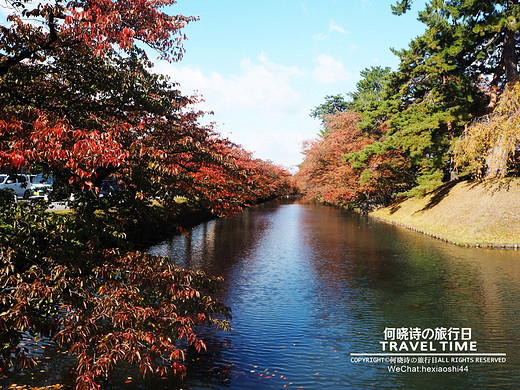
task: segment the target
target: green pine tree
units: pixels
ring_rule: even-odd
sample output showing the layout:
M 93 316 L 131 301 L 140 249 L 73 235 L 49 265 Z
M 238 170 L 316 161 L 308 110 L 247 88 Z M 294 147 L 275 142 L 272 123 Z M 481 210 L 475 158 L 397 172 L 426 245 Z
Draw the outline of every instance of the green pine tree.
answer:
M 414 173 L 410 186 L 413 194 L 423 194 L 453 175 L 450 151 L 451 144 L 461 133 L 465 125 L 474 118 L 494 109 L 499 91 L 509 82 L 518 78 L 517 38 L 520 18 L 518 0 L 494 1 L 468 0 L 456 1 L 430 0 L 418 17 L 426 26 L 424 34 L 412 40 L 408 48 L 395 52 L 400 58 L 399 70 L 392 75 L 388 89 L 397 93 L 392 98 L 399 103 L 398 110 L 388 123 L 389 129 L 379 145 L 374 144 L 361 153 L 347 158 L 359 166 L 370 157 L 394 149 L 399 150 L 409 158 Z M 393 7 L 394 13 L 401 14 L 410 9 L 412 0 L 401 0 Z

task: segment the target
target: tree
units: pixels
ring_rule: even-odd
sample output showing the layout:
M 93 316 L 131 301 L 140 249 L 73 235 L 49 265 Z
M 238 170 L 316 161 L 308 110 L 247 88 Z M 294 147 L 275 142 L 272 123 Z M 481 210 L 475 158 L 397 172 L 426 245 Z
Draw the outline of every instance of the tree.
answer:
M 39 3 L 34 3 L 27 1 L 8 3 L 11 12 L 7 19 L 10 23 L 8 27 L 2 26 L 0 40 L 2 51 L 0 65 L 0 77 L 8 73 L 12 68 L 26 61 L 38 61 L 54 52 L 58 48 L 73 48 L 82 42 L 99 55 L 104 55 L 115 50 L 126 52 L 134 50 L 136 42 L 141 42 L 158 51 L 164 59 L 179 60 L 183 54 L 182 41 L 185 37 L 181 32 L 184 26 L 197 18 L 180 15 L 169 15 L 161 11 L 162 7 L 175 4 L 176 0 L 162 0 L 158 2 L 132 0 L 128 2 L 81 1 L 65 4 L 58 1 Z M 27 20 L 37 20 L 39 23 L 32 23 Z
M 360 118 L 359 114 L 352 112 L 345 112 L 332 115 L 326 118 L 326 131 L 322 137 L 307 142 L 304 146 L 305 159 L 300 166 L 295 178 L 299 187 L 309 199 L 336 205 L 348 206 L 362 200 L 363 195 L 358 184 L 359 173 L 352 169 L 351 165 L 344 163 L 343 154 L 358 151 L 373 141 L 359 130 L 358 125 Z
M 172 60 L 179 59 L 183 52 L 181 28 L 195 17 L 171 16 L 161 12 L 160 8 L 176 1 L 153 2 L 145 1 L 116 2 L 80 1 L 65 5 L 60 2 L 33 3 L 27 2 L 13 3 L 7 27 L 3 26 L 0 32 L 0 64 L 3 128 L 9 130 L 2 140 L 2 164 L 17 167 L 38 163 L 55 165 L 57 169 L 70 171 L 71 176 L 90 187 L 92 180 L 102 180 L 101 168 L 109 170 L 119 167 L 127 155 L 120 140 L 143 128 L 143 116 L 157 115 L 167 106 L 179 116 L 179 108 L 187 103 L 176 91 L 165 85 L 163 80 L 154 79 L 143 69 L 147 62 L 144 52 L 134 44 L 139 41 L 160 52 L 163 57 Z M 163 93 L 155 99 L 153 93 L 161 88 Z
M 509 56 L 505 43 L 509 30 L 516 30 L 516 24 L 510 22 L 511 14 L 518 11 L 514 2 L 439 1 L 435 0 L 427 3 L 425 10 L 419 13 L 419 18 L 426 26 L 425 33 L 411 41 L 408 49 L 394 52 L 400 57 L 399 69 L 389 78 L 388 91 L 394 95 L 388 95 L 388 107 L 394 107 L 387 123 L 388 130 L 383 136 L 379 147 L 369 147 L 357 161 L 367 161 L 367 154 L 397 150 L 410 162 L 412 173 L 409 185 L 412 189 L 409 193 L 422 195 L 440 184 L 449 177 L 454 177 L 454 167 L 450 152 L 451 144 L 461 133 L 466 123 L 494 105 L 493 100 L 492 85 L 500 78 L 502 83 L 515 74 L 511 71 L 504 72 L 505 58 Z M 409 10 L 412 1 L 400 1 L 394 8 L 394 12 L 400 14 Z M 497 32 L 498 25 L 502 26 Z
M 167 3 L 138 2 L 126 4 L 80 3 L 64 9 L 60 2 L 56 6 L 23 4 L 21 14 L 36 18 L 46 15 L 48 32 L 22 21 L 18 14 L 11 16 L 12 26 L 2 29 L 6 55 L 2 59 L 7 72 L 0 82 L 0 108 L 3 118 L 0 122 L 0 165 L 53 170 L 75 187 L 78 195 L 89 189 L 96 191 L 107 176 L 116 175 L 135 200 L 159 197 L 171 208 L 179 207 L 174 199 L 181 197 L 188 199 L 192 207 L 211 210 L 217 215 L 227 215 L 254 201 L 232 193 L 237 180 L 247 175 L 237 159 L 239 154 L 231 152 L 239 147 L 220 137 L 211 126 L 201 126 L 198 122 L 202 112 L 187 109 L 188 105 L 196 103 L 196 99 L 182 96 L 174 83 L 163 76 L 152 73 L 145 52 L 133 44 L 137 39 L 160 51 L 163 57 L 177 60 L 182 53 L 180 28 L 195 18 L 180 16 L 169 16 L 160 12 L 158 7 Z M 41 43 L 35 46 L 32 41 Z
M 175 341 L 182 340 L 199 350 L 204 349 L 204 344 L 195 333 L 194 326 L 208 323 L 226 328 L 230 310 L 211 296 L 219 289 L 220 278 L 207 278 L 203 273 L 179 269 L 166 259 L 123 249 L 121 236 L 99 218 L 78 215 L 74 218 L 46 212 L 46 204 L 14 203 L 3 200 L 0 215 L 0 245 L 2 249 L 0 273 L 0 334 L 1 341 L 0 360 L 2 371 L 16 362 L 23 368 L 32 367 L 38 363 L 29 349 L 18 343 L 33 338 L 52 339 L 60 348 L 76 357 L 76 389 L 96 389 L 99 379 L 107 377 L 118 363 L 125 362 L 137 365 L 143 374 L 150 373 L 165 374 L 170 371 L 181 376 L 185 373 L 183 358 L 185 349 Z
M 325 124 L 328 116 L 338 113 L 344 112 L 350 109 L 351 104 L 345 100 L 341 93 L 336 95 L 329 95 L 325 96 L 325 102 L 316 107 L 311 111 L 310 116 L 321 120 L 323 127 L 319 135 L 323 136 L 326 130 Z
M 517 33 L 520 19 L 516 16 L 520 10 L 516 0 L 501 1 L 429 1 L 425 10 L 419 13 L 419 18 L 427 27 L 425 33 L 412 41 L 409 49 L 396 52 L 400 57 L 400 64 L 395 83 L 400 86 L 401 110 L 391 121 L 393 138 L 404 151 L 412 145 L 418 150 L 419 154 L 413 163 L 418 173 L 416 182 L 428 183 L 420 193 L 428 190 L 440 183 L 443 177 L 454 177 L 454 163 L 448 151 L 454 140 L 460 135 L 466 124 L 474 118 L 494 109 L 499 91 L 509 82 L 518 78 Z M 399 1 L 394 9 L 395 13 L 402 13 L 410 8 L 411 1 Z M 408 149 L 412 158 L 412 149 Z
M 509 85 L 501 96 L 493 113 L 488 116 L 476 120 L 466 129 L 461 137 L 455 142 L 453 148 L 455 165 L 462 170 L 467 170 L 478 179 L 487 178 L 502 178 L 511 173 L 518 177 L 520 137 L 520 125 L 518 115 L 520 111 L 520 84 L 516 82 Z
M 362 118 L 358 125 L 363 132 L 370 135 L 373 140 L 361 149 L 348 152 L 344 157 L 353 170 L 361 170 L 359 188 L 364 187 L 366 196 L 375 196 L 386 203 L 394 194 L 423 195 L 437 187 L 444 181 L 457 179 L 456 167 L 473 166 L 477 173 L 486 170 L 488 176 L 503 176 L 515 166 L 517 142 L 513 131 L 503 125 L 514 123 L 515 93 L 505 93 L 505 99 L 512 99 L 507 110 L 501 109 L 494 115 L 498 95 L 510 84 L 518 79 L 518 57 L 520 18 L 520 7 L 517 0 L 488 1 L 472 0 L 430 0 L 419 14 L 419 20 L 425 24 L 425 32 L 411 41 L 408 48 L 394 52 L 399 58 L 399 69 L 393 73 L 378 67 L 365 70 L 355 92 L 348 94 L 352 99 L 348 107 L 359 112 Z M 394 14 L 402 14 L 410 10 L 413 0 L 400 0 L 393 7 Z M 456 142 L 468 123 L 480 117 L 480 124 L 471 125 L 460 141 Z
M 428 27 L 423 37 L 430 44 L 424 47 L 424 57 L 429 62 L 445 69 L 449 69 L 466 74 L 474 84 L 485 83 L 489 94 L 488 110 L 492 110 L 496 104 L 499 91 L 509 82 L 518 78 L 518 32 L 520 25 L 518 0 L 483 1 L 463 0 L 446 2 L 437 0 L 428 3 L 425 10 L 419 14 L 419 20 L 423 21 Z M 393 7 L 394 13 L 401 14 L 409 10 L 412 0 L 401 0 Z
M 388 81 L 388 78 L 391 72 L 391 68 L 387 67 L 383 68 L 379 66 L 367 68 L 360 72 L 361 80 L 356 83 L 356 91 L 348 93 L 348 95 L 352 100 L 352 107 L 359 112 L 364 112 L 374 102 L 383 100 L 386 85 Z
M 201 351 L 205 345 L 194 330 L 196 325 L 226 326 L 230 310 L 213 297 L 220 279 L 176 268 L 170 260 L 149 256 L 135 250 L 136 243 L 128 239 L 128 233 L 139 220 L 147 218 L 158 198 L 162 212 L 176 215 L 185 211 L 204 211 L 219 216 L 231 215 L 243 207 L 290 191 L 289 174 L 280 167 L 255 159 L 238 145 L 220 137 L 213 127 L 199 125 L 200 112 L 188 107 L 198 99 L 180 95 L 175 82 L 154 73 L 142 45 L 147 45 L 168 60 L 178 60 L 182 54 L 183 27 L 196 18 L 162 13 L 161 7 L 174 4 L 174 0 L 86 1 L 69 2 L 12 2 L 8 23 L 0 28 L 0 166 L 6 170 L 46 170 L 65 182 L 76 195 L 73 214 L 62 216 L 47 212 L 45 205 L 13 204 L 8 196 L 0 196 L 0 367 L 2 371 L 15 364 L 25 367 L 33 363 L 29 352 L 18 343 L 24 337 L 40 336 L 52 340 L 76 357 L 77 389 L 94 389 L 120 361 L 138 365 L 142 373 L 184 373 L 182 341 Z M 108 177 L 116 179 L 123 190 L 112 197 L 98 197 L 101 182 Z
M 395 111 L 397 104 L 391 97 L 389 87 L 389 83 L 391 75 L 391 68 L 377 66 L 364 69 L 359 74 L 363 77 L 356 84 L 356 90 L 347 94 L 351 99 L 350 109 L 356 111 L 361 114 L 362 118 L 359 124 L 360 129 L 365 132 L 372 132 L 376 135 L 380 136 L 385 132 L 384 125 L 385 123 Z
M 377 66 L 364 69 L 359 74 L 363 77 L 356 84 L 356 90 L 345 95 L 351 99 L 346 101 L 342 95 L 329 95 L 325 97 L 325 102 L 314 108 L 311 112 L 312 117 L 321 119 L 323 124 L 325 124 L 329 116 L 348 111 L 355 111 L 361 114 L 362 118 L 359 124 L 362 131 L 371 132 L 371 131 L 378 132 L 383 124 L 388 118 L 392 110 L 391 106 L 395 106 L 387 96 L 387 89 L 389 78 L 392 70 L 388 67 L 384 68 Z M 320 131 L 320 135 L 323 135 L 326 127 Z
M 390 88 L 391 72 L 390 68 L 370 67 L 361 72 L 362 79 L 356 84 L 356 90 L 347 94 L 352 100 L 345 104 L 352 110 L 347 115 L 343 112 L 335 111 L 325 117 L 324 128 L 320 134 L 322 139 L 308 141 L 304 146 L 305 158 L 297 175 L 297 180 L 309 198 L 347 206 L 357 205 L 363 208 L 370 207 L 376 204 L 388 204 L 396 190 L 401 191 L 407 188 L 410 177 L 410 164 L 397 146 L 392 146 L 385 142 L 389 119 L 396 113 L 398 105 L 397 99 L 393 98 Z M 327 102 L 322 106 L 327 107 Z

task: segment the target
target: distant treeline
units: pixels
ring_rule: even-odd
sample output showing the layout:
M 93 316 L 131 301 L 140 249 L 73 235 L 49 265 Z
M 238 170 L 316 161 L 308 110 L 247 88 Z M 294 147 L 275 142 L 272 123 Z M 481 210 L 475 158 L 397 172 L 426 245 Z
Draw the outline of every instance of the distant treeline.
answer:
M 355 92 L 326 96 L 324 103 L 314 109 L 311 115 L 324 121 L 319 138 L 307 142 L 304 147 L 305 158 L 296 177 L 300 188 L 309 198 L 328 203 L 346 206 L 372 206 L 376 204 L 387 204 L 398 195 L 421 196 L 445 182 L 461 178 L 482 179 L 518 176 L 520 172 L 519 87 L 518 57 L 520 10 L 517 0 L 497 1 L 429 1 L 418 19 L 425 24 L 425 32 L 411 41 L 408 48 L 393 52 L 401 59 L 397 71 L 381 67 L 371 67 L 363 70 Z M 410 9 L 411 1 L 402 0 L 392 7 L 394 13 L 401 14 Z

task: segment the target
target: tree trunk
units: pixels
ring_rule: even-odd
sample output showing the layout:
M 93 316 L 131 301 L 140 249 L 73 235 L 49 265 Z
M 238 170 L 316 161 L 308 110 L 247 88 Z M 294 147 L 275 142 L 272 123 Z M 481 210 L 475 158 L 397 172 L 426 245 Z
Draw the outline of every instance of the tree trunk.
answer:
M 502 58 L 502 64 L 504 68 L 506 78 L 506 82 L 517 80 L 519 76 L 518 69 L 518 57 L 516 51 L 516 37 L 517 33 L 516 29 L 514 30 L 510 27 L 506 27 L 504 33 L 503 49 Z M 518 6 L 518 0 L 508 0 L 507 5 L 508 11 L 512 11 L 512 9 Z M 516 25 L 516 18 L 511 23 L 512 26 Z
M 490 100 L 487 107 L 487 112 L 489 113 L 493 111 L 498 101 L 500 79 L 505 75 L 505 81 L 508 83 L 519 79 L 518 64 L 518 57 L 516 51 L 516 32 L 510 28 L 506 27 L 503 30 L 503 46 L 500 64 L 499 65 L 496 70 L 493 80 L 490 85 Z M 508 10 L 518 5 L 518 0 L 508 0 Z
M 490 99 L 488 104 L 486 108 L 486 111 L 488 114 L 493 112 L 495 108 L 498 101 L 499 88 L 498 85 L 499 80 L 502 73 L 500 69 L 499 74 L 495 74 L 494 78 L 489 88 L 489 95 Z
M 504 33 L 504 37 L 502 58 L 502 62 L 504 69 L 506 78 L 506 82 L 517 80 L 519 75 L 517 67 L 518 63 L 518 58 L 516 52 L 516 32 L 510 29 L 506 29 Z

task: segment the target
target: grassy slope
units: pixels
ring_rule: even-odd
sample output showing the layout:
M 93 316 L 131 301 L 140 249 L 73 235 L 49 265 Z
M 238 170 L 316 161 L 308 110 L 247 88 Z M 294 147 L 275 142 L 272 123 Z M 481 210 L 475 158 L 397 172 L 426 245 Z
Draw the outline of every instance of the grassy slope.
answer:
M 411 198 L 389 207 L 372 212 L 372 216 L 390 222 L 402 225 L 460 245 L 520 245 L 520 179 L 485 184 L 481 183 L 462 182 L 454 184 L 449 183 L 432 192 L 423 199 Z

